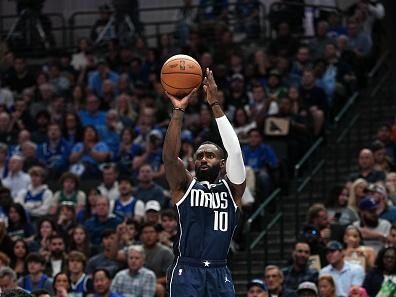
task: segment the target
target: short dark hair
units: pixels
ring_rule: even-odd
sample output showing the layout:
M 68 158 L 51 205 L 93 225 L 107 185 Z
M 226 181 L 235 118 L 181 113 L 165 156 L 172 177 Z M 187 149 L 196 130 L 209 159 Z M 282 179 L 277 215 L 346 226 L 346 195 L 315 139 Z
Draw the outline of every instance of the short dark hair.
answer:
M 97 268 L 97 270 L 96 268 L 92 274 L 92 280 L 96 279 L 95 278 L 95 275 L 99 272 L 103 272 L 108 279 L 112 279 L 110 272 L 107 269 L 103 268 Z
M 52 240 L 57 239 L 61 239 L 65 244 L 65 240 L 60 234 L 56 233 L 52 235 L 49 237 L 49 242 L 52 242 Z
M 26 263 L 35 262 L 35 263 L 39 263 L 43 265 L 47 264 L 45 259 L 40 253 L 36 252 L 32 252 L 31 254 L 30 252 L 26 258 Z
M 220 154 L 220 158 L 223 159 L 226 157 L 224 150 L 221 146 L 211 141 L 204 141 L 200 146 L 207 144 L 213 145 L 219 150 Z
M 142 224 L 141 229 L 141 233 L 145 228 L 150 227 L 154 228 L 154 229 L 158 234 L 160 231 L 160 230 L 157 224 L 153 222 L 146 222 Z
M 163 217 L 167 217 L 172 219 L 177 220 L 177 216 L 176 212 L 172 209 L 165 209 L 161 211 L 160 216 L 162 220 Z
M 108 238 L 110 236 L 117 233 L 116 232 L 116 231 L 112 229 L 105 229 L 101 234 L 101 240 L 105 239 L 103 238 Z
M 15 288 L 17 289 L 7 289 L 2 291 L 0 295 L 2 297 L 32 297 L 33 295 L 22 289 Z M 36 294 L 35 296 L 37 296 Z
M 31 294 L 36 297 L 38 297 L 42 295 L 52 295 L 45 289 L 39 289 L 32 291 L 32 293 Z

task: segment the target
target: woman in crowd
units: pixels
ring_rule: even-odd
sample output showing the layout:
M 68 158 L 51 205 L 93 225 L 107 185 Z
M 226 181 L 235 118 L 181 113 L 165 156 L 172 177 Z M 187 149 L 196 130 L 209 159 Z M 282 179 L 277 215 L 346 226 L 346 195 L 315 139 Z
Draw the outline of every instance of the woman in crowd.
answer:
M 76 112 L 67 112 L 64 118 L 63 124 L 62 127 L 62 135 L 64 139 L 68 142 L 71 147 L 77 143 L 82 141 L 83 137 L 83 127 L 80 118 Z
M 72 229 L 70 239 L 71 239 L 70 243 L 70 247 L 69 250 L 72 251 L 78 251 L 82 253 L 89 259 L 89 258 L 91 254 L 91 247 L 87 232 L 86 232 L 85 228 L 81 225 L 77 225 L 76 227 Z
M 136 121 L 138 116 L 132 105 L 132 97 L 126 94 L 120 94 L 116 99 L 115 109 L 116 109 L 118 115 L 123 127 L 131 127 Z
M 7 231 L 12 240 L 16 240 L 20 238 L 27 242 L 31 242 L 34 237 L 34 230 L 27 214 L 24 208 L 21 204 L 17 203 L 12 203 L 9 208 L 8 219 L 8 226 Z
M 366 289 L 368 296 L 376 296 L 382 286 L 387 280 L 391 280 L 396 278 L 396 247 L 387 247 L 379 251 L 376 261 L 374 269 L 373 267 L 366 275 L 362 287 Z
M 132 162 L 135 157 L 143 153 L 143 148 L 138 144 L 134 143 L 135 135 L 133 129 L 128 127 L 129 128 L 123 128 L 120 135 L 121 141 L 120 140 L 118 151 L 115 157 L 120 174 L 132 174 Z
M 18 277 L 23 276 L 26 272 L 26 267 L 25 260 L 27 256 L 28 252 L 28 246 L 26 242 L 23 239 L 19 238 L 14 241 L 12 250 L 10 267 L 17 273 Z
M 352 184 L 350 188 L 350 195 L 348 201 L 348 206 L 354 210 L 357 211 L 360 200 L 366 195 L 365 191 L 368 186 L 368 182 L 364 179 L 360 178 L 355 180 Z
M 326 207 L 328 211 L 329 218 L 335 223 L 343 225 L 349 225 L 358 220 L 359 218 L 357 214 L 353 209 L 348 206 L 349 190 L 345 185 L 339 185 L 332 188 L 330 192 L 329 198 L 326 204 Z
M 251 128 L 256 128 L 256 123 L 255 121 L 249 122 L 249 116 L 245 108 L 243 107 L 237 107 L 234 113 L 233 120 L 233 125 L 235 132 L 237 135 L 240 141 L 241 145 L 247 143 L 248 141 L 248 137 L 247 135 L 249 130 L 253 129 Z
M 319 293 L 319 297 L 337 297 L 336 294 L 336 286 L 333 277 L 330 275 L 323 275 L 319 278 L 318 283 Z
M 70 290 L 71 286 L 71 282 L 67 273 L 63 272 L 60 272 L 55 275 L 53 282 L 53 285 L 54 297 L 68 297 L 68 293 Z
M 350 225 L 345 229 L 343 242 L 344 241 L 345 248 L 344 250 L 345 260 L 352 263 L 361 265 L 366 271 L 374 266 L 375 256 L 375 251 L 370 247 L 363 245 L 363 240 L 362 235 L 360 231 L 356 226 Z
M 29 246 L 29 251 L 38 251 L 42 256 L 46 257 L 49 253 L 49 238 L 53 235 L 57 233 L 57 230 L 56 225 L 51 219 L 44 217 L 38 222 L 37 227 L 38 232 L 35 237 L 34 239 Z
M 96 204 L 96 197 L 102 193 L 96 188 L 91 188 L 88 192 L 88 196 L 87 203 L 84 208 L 81 209 L 77 214 L 77 222 L 80 224 L 84 224 L 84 222 L 90 218 L 94 213 L 95 206 Z

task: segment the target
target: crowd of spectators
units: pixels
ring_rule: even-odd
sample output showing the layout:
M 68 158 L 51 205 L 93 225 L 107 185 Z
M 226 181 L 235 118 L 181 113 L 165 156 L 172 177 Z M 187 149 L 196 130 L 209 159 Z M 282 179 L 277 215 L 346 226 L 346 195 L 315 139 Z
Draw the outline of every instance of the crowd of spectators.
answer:
M 328 12 L 315 18 L 315 36 L 303 39 L 285 19 L 277 23 L 274 38 L 262 41 L 259 31 L 259 2 L 239 0 L 235 11 L 238 22 L 229 27 L 228 1 L 202 1 L 197 9 L 185 0 L 174 34 L 161 34 L 158 47 L 148 47 L 143 35 L 136 35 L 129 43 L 121 42 L 114 34 L 98 50 L 93 44 L 110 13 L 106 10 L 93 28 L 91 35 L 80 39 L 73 53 L 60 50 L 53 51 L 40 63 L 33 63 L 14 48 L 5 46 L 0 58 L 0 287 L 4 289 L 18 286 L 39 295 L 66 296 L 164 296 L 166 269 L 173 260 L 172 245 L 177 229 L 177 215 L 171 206 L 162 159 L 162 143 L 171 108 L 159 78 L 160 67 L 172 54 L 183 53 L 195 57 L 203 68 L 212 68 L 220 91 L 219 101 L 238 134 L 248 174 L 248 187 L 243 200 L 243 212 L 248 213 L 272 191 L 315 138 L 325 134 L 335 115 L 349 96 L 364 85 L 364 73 L 371 58 L 373 11 L 379 4 L 370 4 L 362 0 L 341 18 L 338 13 Z M 383 279 L 391 280 L 388 274 L 395 273 L 395 263 L 391 268 L 385 262 L 393 248 L 381 249 L 392 242 L 390 221 L 396 220 L 391 202 L 396 198 L 395 173 L 391 173 L 395 148 L 389 134 L 389 126 L 383 125 L 373 146 L 362 151 L 359 157 L 360 169 L 348 184 L 335 192 L 328 210 L 316 205 L 310 213 L 308 240 L 296 242 L 291 264 L 283 268 L 267 266 L 264 279 L 249 283 L 248 292 L 261 289 L 277 296 L 309 291 L 318 293 L 315 282 L 322 291 L 321 281 L 333 284 L 339 297 L 346 297 L 351 285 L 362 285 L 365 272 L 375 274 L 377 283 L 365 281 L 367 292 L 378 291 Z M 182 151 L 180 157 L 189 171 L 194 172 L 193 152 L 196 145 L 206 140 L 219 143 L 220 139 L 210 111 L 199 91 L 191 100 L 186 112 L 182 136 Z M 348 232 L 356 232 L 371 248 L 363 249 L 368 255 L 363 267 L 356 266 L 349 284 L 338 277 L 345 265 L 341 251 L 347 250 L 349 258 L 360 254 L 362 242 L 353 242 L 354 235 L 345 235 L 346 247 L 329 239 L 342 231 L 329 221 L 342 225 L 353 224 Z M 268 144 L 273 139 L 281 141 L 288 153 L 281 155 Z M 307 268 L 308 258 L 316 253 L 316 267 Z M 286 128 L 275 125 L 269 119 L 282 120 Z M 236 36 L 241 33 L 244 37 L 236 43 Z M 385 181 L 389 177 L 386 187 L 376 182 Z M 333 274 L 333 280 L 320 275 Z M 384 218 L 379 220 L 373 210 Z

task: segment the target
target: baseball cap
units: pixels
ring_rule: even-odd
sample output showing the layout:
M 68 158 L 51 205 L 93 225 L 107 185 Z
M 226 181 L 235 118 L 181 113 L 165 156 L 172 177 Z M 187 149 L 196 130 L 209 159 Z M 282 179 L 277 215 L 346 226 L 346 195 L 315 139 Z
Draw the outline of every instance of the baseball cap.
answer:
M 378 184 L 370 184 L 367 189 L 368 192 L 379 193 L 383 195 L 384 196 L 388 195 L 387 194 L 386 190 L 382 185 Z
M 150 137 L 153 136 L 161 140 L 163 139 L 163 135 L 161 131 L 155 129 L 151 131 L 150 132 L 148 136 Z
M 303 282 L 300 284 L 299 285 L 297 289 L 297 293 L 307 290 L 312 291 L 316 294 L 318 294 L 318 290 L 315 284 L 307 281 L 308 282 Z
M 343 245 L 338 241 L 330 241 L 326 246 L 326 250 L 330 250 L 334 251 L 339 250 L 343 250 Z
M 373 210 L 378 208 L 378 204 L 376 202 L 372 197 L 366 196 L 359 202 L 359 209 L 362 210 Z
M 234 74 L 233 74 L 231 78 L 231 80 L 239 80 L 244 81 L 244 78 L 242 74 L 238 73 Z
M 248 291 L 251 287 L 256 286 L 260 287 L 263 290 L 267 292 L 268 292 L 268 290 L 267 286 L 263 280 L 259 279 L 252 279 L 247 285 L 247 287 Z
M 146 212 L 150 210 L 153 210 L 159 212 L 161 209 L 161 207 L 158 201 L 154 200 L 151 200 L 147 202 L 145 206 L 145 210 Z

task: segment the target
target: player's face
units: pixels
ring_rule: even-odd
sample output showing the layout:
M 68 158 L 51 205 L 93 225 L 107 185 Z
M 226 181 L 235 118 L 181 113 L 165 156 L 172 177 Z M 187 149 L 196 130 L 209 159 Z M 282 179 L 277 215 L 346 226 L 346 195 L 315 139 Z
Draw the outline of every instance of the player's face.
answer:
M 199 147 L 195 154 L 195 168 L 197 180 L 204 181 L 214 182 L 219 175 L 220 171 L 224 164 L 224 160 L 219 158 L 220 153 L 216 146 L 209 144 L 204 144 Z

